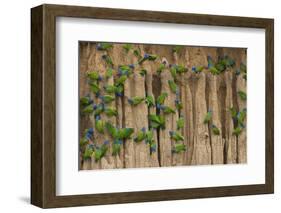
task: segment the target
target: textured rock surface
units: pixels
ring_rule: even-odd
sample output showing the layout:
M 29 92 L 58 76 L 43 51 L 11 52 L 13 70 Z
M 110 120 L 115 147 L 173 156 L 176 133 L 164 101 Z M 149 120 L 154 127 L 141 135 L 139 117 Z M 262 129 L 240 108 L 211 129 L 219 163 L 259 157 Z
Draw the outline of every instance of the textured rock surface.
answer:
M 241 99 L 237 96 L 238 91 L 246 91 L 246 80 L 240 75 L 236 77 L 235 72 L 242 62 L 246 64 L 246 56 L 245 49 L 225 48 L 184 47 L 177 53 L 173 53 L 172 46 L 150 45 L 133 45 L 133 49 L 137 49 L 142 55 L 146 53 L 155 54 L 159 56 L 156 61 L 147 61 L 134 69 L 134 73 L 127 79 L 124 85 L 124 97 L 117 97 L 109 106 L 117 109 L 118 116 L 110 118 L 101 113 L 101 119 L 108 121 L 120 128 L 131 127 L 135 129 L 133 137 L 124 141 L 119 155 L 112 157 L 112 143 L 110 143 L 108 152 L 100 161 L 90 160 L 81 160 L 80 169 L 86 170 L 95 169 L 133 168 L 167 166 L 247 163 L 247 150 L 246 129 L 244 129 L 238 137 L 233 134 L 235 124 L 229 110 L 233 106 L 238 112 L 246 108 L 246 101 Z M 136 96 L 144 97 L 148 95 L 152 96 L 156 99 L 162 92 L 167 92 L 168 96 L 163 104 L 175 109 L 175 102 L 176 94 L 170 90 L 168 80 L 172 80 L 168 65 L 159 76 L 156 72 L 163 60 L 171 64 L 179 64 L 189 68 L 188 72 L 176 77 L 176 81 L 179 88 L 179 93 L 183 108 L 175 113 L 165 115 L 166 129 L 155 131 L 153 137 L 157 144 L 156 152 L 151 152 L 149 145 L 143 141 L 139 143 L 134 142 L 133 138 L 137 132 L 143 128 L 149 129 L 148 114 L 156 114 L 156 107 L 148 108 L 144 101 L 134 107 L 128 103 L 128 98 Z M 79 91 L 81 97 L 89 93 L 96 104 L 102 101 L 91 93 L 86 78 L 86 71 L 97 70 L 103 77 L 107 68 L 106 62 L 100 58 L 107 51 L 96 51 L 96 43 L 80 42 L 80 50 Z M 230 69 L 219 75 L 212 75 L 207 69 L 207 55 L 215 58 L 226 54 L 230 56 L 236 61 L 236 67 Z M 107 52 L 114 64 L 113 68 L 117 70 L 119 65 L 127 65 L 136 63 L 138 59 L 133 53 L 133 51 L 125 52 L 121 44 L 115 44 Z M 184 140 L 187 150 L 176 154 L 171 152 L 176 142 L 170 139 L 169 131 L 177 131 L 176 122 L 181 115 L 184 120 L 184 128 L 178 131 L 184 136 Z M 85 129 L 91 127 L 95 128 L 95 116 L 80 116 L 80 137 Z M 95 131 L 94 140 L 99 146 L 106 140 L 113 141 L 108 133 L 100 134 Z M 104 78 L 99 82 L 99 86 L 114 85 L 116 77 Z M 210 108 L 212 112 L 212 121 L 208 124 L 204 124 L 203 119 Z M 201 66 L 205 66 L 201 73 L 191 73 L 192 66 Z M 216 125 L 220 130 L 220 135 L 212 134 L 211 123 Z M 142 77 L 139 73 L 141 69 L 147 70 L 147 75 Z

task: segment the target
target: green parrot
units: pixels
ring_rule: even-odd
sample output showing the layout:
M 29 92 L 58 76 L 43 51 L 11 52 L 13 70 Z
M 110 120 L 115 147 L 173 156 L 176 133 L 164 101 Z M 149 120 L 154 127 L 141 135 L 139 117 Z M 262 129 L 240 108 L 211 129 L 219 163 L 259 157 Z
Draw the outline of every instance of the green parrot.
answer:
M 102 55 L 102 59 L 106 61 L 104 62 L 111 67 L 115 66 L 114 65 L 112 60 L 110 56 L 108 55 Z
M 98 71 L 90 71 L 86 73 L 87 77 L 91 80 L 96 81 L 100 81 L 101 80 L 101 76 L 99 75 Z
M 131 105 L 135 106 L 139 104 L 143 101 L 145 100 L 145 98 L 137 96 L 130 98 L 128 98 L 128 103 Z
M 211 127 L 211 128 L 214 135 L 220 135 L 220 131 L 213 123 Z
M 107 50 L 113 47 L 114 46 L 110 43 L 97 43 L 96 48 L 98 50 L 104 50 L 102 51 Z
M 184 126 L 184 119 L 185 118 L 181 117 L 177 120 L 177 130 L 179 130 L 183 128 Z
M 146 135 L 146 130 L 147 129 L 143 128 L 139 131 L 138 132 L 136 136 L 135 138 L 134 136 L 134 141 L 138 143 L 139 142 L 143 141 L 145 139 Z
M 156 103 L 160 105 L 164 104 L 164 102 L 166 98 L 167 96 L 168 98 L 168 93 L 164 92 L 162 93 L 160 93 L 162 94 L 158 96 L 156 102 L 158 102 Z
M 161 63 L 157 69 L 156 71 L 159 76 L 165 68 L 165 64 L 163 63 Z
M 233 135 L 238 136 L 240 135 L 243 129 L 241 126 L 237 126 L 233 131 Z
M 90 96 L 91 95 L 86 95 L 88 96 L 84 96 L 80 98 L 80 105 L 83 107 L 85 107 L 93 103 L 93 101 Z
M 177 93 L 176 92 L 178 89 L 177 84 L 173 81 L 175 80 L 168 80 L 168 83 L 170 88 L 173 93 Z
M 133 48 L 132 44 L 125 44 L 122 46 L 126 53 L 127 53 Z
M 205 66 L 196 66 L 198 67 L 194 66 L 192 68 L 192 72 L 197 73 L 199 73 L 203 71 L 204 67 Z
M 145 69 L 141 69 L 141 71 L 139 72 L 142 77 L 143 75 L 143 77 L 147 74 L 147 70 Z
M 177 77 L 177 70 L 175 65 L 173 65 L 172 67 L 171 65 L 170 72 L 171 74 L 174 79 Z
M 174 131 L 169 131 L 170 138 L 175 141 L 177 142 L 178 141 L 184 141 L 184 137 L 178 132 Z
M 220 62 L 218 62 L 215 66 L 215 67 L 220 73 L 224 71 L 225 71 L 226 68 L 224 64 Z
M 144 57 L 139 60 L 138 63 L 138 64 L 142 64 L 143 62 L 148 60 L 149 61 L 153 61 L 157 59 L 157 55 L 151 54 L 144 54 Z
M 89 147 L 86 147 L 86 148 L 83 154 L 83 158 L 84 160 L 88 160 L 92 158 L 91 157 L 94 151 L 93 152 L 93 148 Z
M 108 85 L 104 86 L 104 89 L 106 93 L 110 94 L 114 94 L 116 92 L 117 88 L 116 86 L 112 85 Z
M 118 75 L 121 76 L 125 75 L 126 76 L 130 76 L 132 73 L 132 68 L 128 65 L 120 65 L 118 68 Z
M 116 83 L 115 81 L 116 86 L 123 85 L 124 85 L 125 81 L 127 80 L 127 76 L 125 75 L 123 75 L 116 79 Z
M 165 129 L 165 118 L 163 116 L 154 114 L 150 114 L 149 113 L 148 118 L 150 122 L 150 127 L 153 128 L 157 129 L 158 128 Z
M 115 108 L 107 107 L 106 107 L 104 111 L 107 116 L 112 117 L 113 116 L 117 116 L 118 114 L 117 110 Z
M 101 120 L 96 120 L 95 123 L 95 127 L 98 132 L 103 134 L 104 133 L 105 125 L 105 121 Z
M 247 94 L 243 91 L 240 90 L 239 89 L 238 94 L 241 99 L 241 100 L 245 101 L 247 98 Z
M 145 102 L 149 108 L 155 106 L 155 104 L 153 96 L 149 95 L 145 98 Z
M 175 110 L 170 107 L 166 106 L 163 106 L 161 107 L 165 115 L 166 114 L 171 114 L 171 113 L 175 114 L 177 112 Z
M 133 134 L 134 130 L 133 128 L 121 128 L 123 129 L 119 129 L 118 133 L 118 137 L 121 139 L 130 139 L 132 134 Z
M 121 145 L 122 147 L 123 141 L 121 140 L 114 140 L 113 144 L 112 145 L 112 155 L 115 156 L 119 155 L 121 150 Z
M 106 70 L 105 77 L 108 79 L 112 77 L 114 72 L 116 71 L 111 68 L 109 68 Z
M 233 107 L 232 107 L 228 110 L 230 110 L 231 116 L 233 119 L 236 119 L 237 115 L 237 112 L 235 108 Z
M 237 113 L 237 119 L 239 124 L 242 125 L 243 125 L 244 121 L 246 117 L 246 114 L 247 112 L 245 107 L 244 109 Z
M 91 91 L 95 94 L 99 94 L 100 90 L 99 85 L 95 82 L 91 82 L 89 83 Z
M 176 74 L 177 73 L 181 74 L 187 72 L 188 70 L 189 69 L 182 65 L 175 65 L 176 70 Z
M 105 124 L 105 128 L 106 128 L 109 134 L 110 136 L 111 134 L 111 137 L 115 139 L 119 139 L 118 135 L 119 137 L 118 132 L 119 130 L 115 127 L 109 122 L 106 122 Z
M 150 144 L 154 141 L 153 136 L 153 131 L 149 130 L 146 132 L 145 138 L 145 142 L 148 144 Z
M 103 95 L 102 97 L 101 95 L 101 100 L 104 101 L 102 102 L 107 104 L 110 103 L 115 100 L 115 97 L 110 95 Z
M 93 110 L 94 108 L 94 115 L 97 116 L 101 114 L 104 110 L 104 105 L 102 104 L 97 104 L 99 105 L 94 105 Z
M 81 147 L 85 146 L 88 142 L 88 139 L 86 137 L 82 137 L 79 142 L 80 147 Z
M 104 157 L 108 149 L 108 147 L 109 141 L 105 141 L 100 147 L 96 147 L 95 150 L 92 155 L 94 156 L 95 160 L 95 162 L 99 162 L 97 161 L 101 160 L 102 157 Z
M 182 46 L 177 45 L 173 47 L 172 50 L 173 53 L 179 53 L 183 48 L 183 46 Z
M 94 112 L 94 108 L 92 104 L 91 104 L 87 106 L 82 109 L 82 113 L 85 114 L 90 114 Z
M 222 61 L 223 64 L 227 67 L 233 67 L 235 65 L 235 61 L 231 58 L 229 56 L 225 56 L 223 60 Z
M 183 103 L 177 98 L 175 101 L 175 105 L 177 110 L 181 110 L 183 107 Z
M 141 55 L 139 51 L 135 49 L 133 52 L 134 55 L 140 60 L 141 59 Z
M 212 118 L 212 111 L 210 110 L 208 110 L 207 114 L 205 116 L 203 123 L 206 124 L 210 122 Z
M 157 145 L 154 141 L 149 144 L 150 146 L 150 153 L 153 154 L 151 153 L 156 152 L 157 148 Z
M 178 153 L 186 151 L 186 145 L 180 143 L 176 143 L 173 148 L 172 151 L 173 153 L 178 154 Z
M 211 73 L 211 74 L 215 75 L 219 75 L 221 72 L 215 67 L 213 66 L 209 68 L 209 70 Z

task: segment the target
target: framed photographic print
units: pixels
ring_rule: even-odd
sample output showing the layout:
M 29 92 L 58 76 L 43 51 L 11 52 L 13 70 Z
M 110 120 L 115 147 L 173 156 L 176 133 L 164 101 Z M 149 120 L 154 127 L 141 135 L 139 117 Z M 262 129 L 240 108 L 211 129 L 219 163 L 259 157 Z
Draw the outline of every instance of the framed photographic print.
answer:
M 274 21 L 270 19 L 191 14 L 57 5 L 42 5 L 31 9 L 32 124 L 31 167 L 31 203 L 43 208 L 184 199 L 273 193 L 274 189 L 274 95 Z

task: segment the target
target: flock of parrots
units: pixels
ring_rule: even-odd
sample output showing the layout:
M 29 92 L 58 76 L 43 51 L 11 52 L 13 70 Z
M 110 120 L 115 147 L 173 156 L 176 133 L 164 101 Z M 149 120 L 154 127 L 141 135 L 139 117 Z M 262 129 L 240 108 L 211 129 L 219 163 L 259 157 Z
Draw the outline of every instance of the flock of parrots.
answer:
M 145 103 L 149 109 L 151 107 L 156 107 L 156 114 L 148 114 L 149 128 L 143 128 L 136 132 L 131 128 L 118 128 L 108 121 L 102 120 L 100 115 L 103 113 L 109 117 L 118 116 L 116 108 L 107 105 L 124 95 L 124 84 L 131 74 L 136 71 L 136 67 L 138 67 L 138 73 L 145 78 L 147 71 L 140 66 L 146 61 L 155 61 L 159 56 L 152 54 L 145 54 L 141 56 L 140 52 L 130 44 L 123 44 L 124 53 L 128 53 L 131 51 L 138 60 L 137 64 L 119 65 L 117 70 L 113 70 L 114 64 L 107 51 L 112 48 L 114 44 L 108 43 L 96 43 L 96 49 L 104 53 L 101 58 L 107 64 L 107 69 L 103 77 L 96 71 L 89 71 L 86 73 L 87 77 L 87 82 L 91 91 L 96 98 L 100 100 L 99 103 L 95 103 L 89 94 L 80 98 L 80 110 L 81 116 L 94 116 L 95 122 L 95 130 L 92 128 L 85 129 L 80 141 L 80 150 L 83 160 L 94 159 L 97 163 L 107 152 L 111 142 L 112 152 L 113 156 L 119 155 L 123 144 L 124 140 L 131 139 L 136 143 L 144 142 L 149 146 L 151 154 L 157 150 L 157 143 L 154 139 L 154 131 L 165 129 L 165 116 L 168 114 L 175 114 L 177 109 L 179 113 L 179 117 L 177 121 L 177 130 L 173 131 L 169 131 L 169 135 L 173 144 L 172 153 L 176 154 L 186 151 L 186 146 L 183 142 L 184 138 L 179 131 L 184 127 L 184 119 L 180 112 L 183 106 L 180 97 L 180 92 L 177 83 L 177 76 L 188 71 L 188 68 L 182 65 L 175 64 L 167 66 L 165 60 L 160 64 L 156 72 L 159 75 L 166 69 L 170 71 L 173 80 L 168 80 L 168 84 L 170 89 L 176 96 L 174 108 L 164 105 L 165 100 L 168 96 L 168 92 L 163 92 L 154 100 L 153 96 L 148 95 L 144 97 L 137 96 L 128 98 L 126 101 L 133 107 L 141 103 Z M 208 66 L 194 66 L 191 71 L 194 73 L 199 73 L 206 69 L 214 75 L 218 75 L 226 70 L 235 66 L 235 61 L 228 56 L 218 57 L 217 63 L 209 56 L 207 56 Z M 230 112 L 233 119 L 235 128 L 233 134 L 237 136 L 245 129 L 244 122 L 246 115 L 246 109 L 237 112 L 234 108 L 230 108 Z M 220 135 L 220 130 L 212 122 L 212 110 L 209 109 L 203 121 L 204 124 L 210 124 L 213 135 Z M 101 145 L 96 144 L 94 137 L 94 130 L 100 134 L 110 134 L 112 141 L 105 140 Z M 241 75 L 246 80 L 247 72 L 245 64 L 241 63 L 240 68 L 236 70 L 235 75 Z M 101 88 L 100 83 L 104 78 L 108 79 L 114 75 L 114 84 L 105 86 Z M 242 100 L 246 101 L 246 94 L 243 90 L 237 93 Z M 172 48 L 172 52 L 176 54 L 181 51 L 182 46 L 176 46 Z

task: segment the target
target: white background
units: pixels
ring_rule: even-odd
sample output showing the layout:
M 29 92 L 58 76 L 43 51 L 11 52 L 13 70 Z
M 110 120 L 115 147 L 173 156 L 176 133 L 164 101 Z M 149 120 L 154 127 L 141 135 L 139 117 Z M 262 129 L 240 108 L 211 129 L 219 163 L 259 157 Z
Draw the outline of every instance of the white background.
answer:
M 256 184 L 265 184 L 265 141 L 265 122 L 257 122 L 256 116 L 260 114 L 260 120 L 264 120 L 265 110 L 265 31 L 260 29 L 239 28 L 184 25 L 151 23 L 119 21 L 60 18 L 57 21 L 57 61 L 56 66 L 57 76 L 57 94 L 56 98 L 57 110 L 57 150 L 57 195 L 65 195 L 99 193 L 169 189 L 237 185 Z M 121 170 L 79 171 L 77 162 L 79 150 L 77 145 L 78 131 L 78 75 L 78 40 L 101 41 L 130 42 L 168 44 L 182 44 L 198 46 L 247 47 L 247 67 L 248 71 L 247 92 L 248 97 L 247 104 L 248 113 L 247 118 L 247 164 L 233 165 L 193 166 L 172 168 L 128 169 Z M 134 37 L 129 33 L 134 31 Z M 114 181 L 111 180 L 114 175 Z
M 0 35 L 1 73 L 0 83 L 1 105 L 0 115 L 1 123 L 1 142 L 2 146 L 0 150 L 1 165 L 0 188 L 0 208 L 1 212 L 8 212 L 16 210 L 23 212 L 38 212 L 42 210 L 29 205 L 30 171 L 30 50 L 30 7 L 43 3 L 42 1 L 11 1 L 1 2 L 0 13 L 1 31 Z M 281 78 L 279 70 L 281 69 L 280 62 L 276 60 L 281 57 L 280 40 L 281 19 L 280 8 L 277 0 L 257 1 L 252 1 L 238 0 L 234 1 L 220 0 L 209 0 L 208 3 L 204 0 L 185 1 L 179 0 L 168 1 L 158 0 L 147 0 L 135 1 L 131 0 L 123 1 L 110 0 L 90 1 L 64 1 L 49 1 L 49 3 L 55 3 L 126 8 L 182 12 L 207 13 L 227 15 L 254 16 L 275 18 L 275 80 L 276 84 L 275 89 L 276 93 L 275 98 L 276 108 L 280 109 L 281 100 L 278 96 L 278 92 L 281 88 L 281 84 L 277 85 Z M 219 212 L 257 211 L 278 212 L 278 207 L 280 207 L 281 187 L 279 180 L 281 175 L 280 170 L 281 155 L 280 154 L 281 147 L 278 142 L 281 138 L 280 131 L 280 127 L 281 113 L 276 110 L 275 113 L 275 177 L 276 181 L 275 186 L 275 195 L 270 195 L 248 196 L 238 197 L 174 201 L 151 203 L 129 204 L 105 206 L 73 208 L 67 210 L 70 212 L 91 212 L 95 211 L 106 212 L 117 212 L 128 213 L 136 210 L 143 211 L 182 212 L 182 210 L 192 212 L 214 211 Z M 63 212 L 67 209 L 58 209 L 48 211 L 52 212 Z

